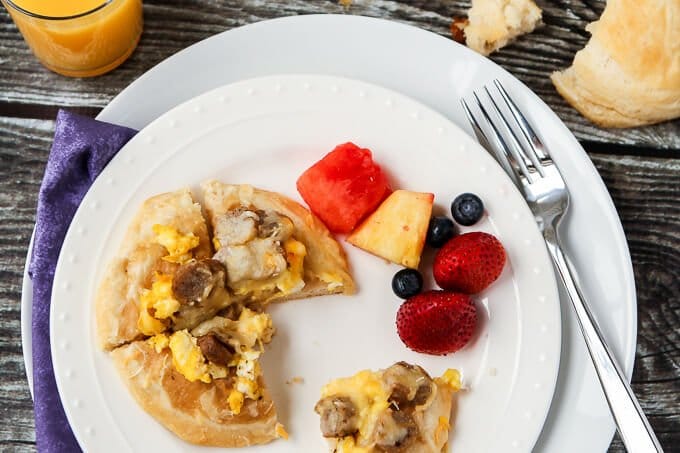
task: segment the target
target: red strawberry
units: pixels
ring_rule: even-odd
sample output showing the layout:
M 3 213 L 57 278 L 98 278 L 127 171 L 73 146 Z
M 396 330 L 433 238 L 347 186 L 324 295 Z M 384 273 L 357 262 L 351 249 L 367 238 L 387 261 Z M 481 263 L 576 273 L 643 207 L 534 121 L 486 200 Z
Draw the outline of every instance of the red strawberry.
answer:
M 476 308 L 470 297 L 464 294 L 438 290 L 429 290 L 416 295 L 406 300 L 398 310 L 396 322 L 399 336 L 406 346 L 415 351 L 429 354 L 442 355 L 454 352 L 465 346 L 473 335 L 477 318 Z
M 457 236 L 448 241 L 438 252 L 433 262 L 433 274 L 436 282 L 441 288 L 459 291 L 469 294 L 475 294 L 485 289 L 498 278 L 502 271 L 506 260 L 506 253 L 500 241 L 492 235 L 482 232 L 473 232 Z

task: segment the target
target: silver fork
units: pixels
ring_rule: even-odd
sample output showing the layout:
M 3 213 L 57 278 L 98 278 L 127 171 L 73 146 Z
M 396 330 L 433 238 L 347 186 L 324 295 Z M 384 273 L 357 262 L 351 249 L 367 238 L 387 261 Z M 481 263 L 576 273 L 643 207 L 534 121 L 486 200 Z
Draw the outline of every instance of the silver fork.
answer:
M 562 218 L 569 207 L 569 192 L 559 170 L 552 160 L 548 150 L 498 80 L 494 80 L 495 87 L 510 113 L 511 120 L 502 111 L 488 87 L 483 88 L 495 114 L 491 115 L 475 91 L 473 95 L 481 116 L 475 116 L 464 99 L 461 100 L 464 110 L 477 138 L 492 154 L 515 183 L 525 198 L 539 225 L 551 257 L 573 306 L 589 352 L 621 438 L 628 452 L 642 453 L 663 451 L 652 429 L 603 336 L 579 287 L 576 272 L 561 248 L 558 232 Z M 480 126 L 480 122 L 486 124 L 488 133 Z M 521 138 L 516 134 L 515 129 L 519 129 Z

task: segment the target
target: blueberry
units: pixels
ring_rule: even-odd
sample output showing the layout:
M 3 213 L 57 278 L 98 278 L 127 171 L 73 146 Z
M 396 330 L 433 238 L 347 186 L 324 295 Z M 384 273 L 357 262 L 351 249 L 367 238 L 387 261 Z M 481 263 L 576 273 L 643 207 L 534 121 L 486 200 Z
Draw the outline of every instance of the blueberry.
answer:
M 414 269 L 405 268 L 399 271 L 395 274 L 392 280 L 392 289 L 397 296 L 404 299 L 414 296 L 422 290 L 423 280 L 420 272 Z
M 455 198 L 451 206 L 452 215 L 455 221 L 461 225 L 469 226 L 474 224 L 480 220 L 484 212 L 484 207 L 483 203 L 479 197 L 471 193 L 463 193 Z
M 440 248 L 450 239 L 455 235 L 456 231 L 453 221 L 446 217 L 442 216 L 438 216 L 430 218 L 426 239 L 428 245 L 434 248 Z

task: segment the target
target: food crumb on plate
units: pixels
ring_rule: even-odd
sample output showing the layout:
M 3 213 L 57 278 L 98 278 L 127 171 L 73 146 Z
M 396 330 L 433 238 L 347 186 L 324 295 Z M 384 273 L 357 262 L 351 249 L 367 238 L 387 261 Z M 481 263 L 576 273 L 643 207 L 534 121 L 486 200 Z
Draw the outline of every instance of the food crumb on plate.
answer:
M 295 376 L 285 382 L 289 385 L 296 384 L 303 384 L 304 382 L 304 378 L 300 376 Z

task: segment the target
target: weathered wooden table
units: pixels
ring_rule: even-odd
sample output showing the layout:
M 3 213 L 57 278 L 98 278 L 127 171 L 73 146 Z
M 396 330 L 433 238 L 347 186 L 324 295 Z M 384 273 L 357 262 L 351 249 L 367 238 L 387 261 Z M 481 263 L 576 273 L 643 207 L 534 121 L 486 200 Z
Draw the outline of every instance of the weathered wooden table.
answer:
M 333 0 L 244 0 L 177 1 L 144 0 L 145 30 L 138 48 L 129 61 L 110 74 L 92 79 L 68 79 L 46 71 L 33 57 L 4 9 L 0 13 L 0 421 L 0 451 L 31 451 L 35 449 L 32 404 L 24 371 L 20 333 L 20 303 L 23 268 L 34 220 L 37 195 L 53 133 L 56 110 L 63 107 L 94 116 L 109 100 L 144 72 L 184 47 L 224 30 L 265 19 L 296 14 L 319 13 L 360 14 L 404 22 L 448 37 L 451 18 L 464 12 L 469 2 L 449 0 L 423 1 L 356 0 L 346 9 Z M 585 24 L 599 17 L 605 1 L 586 0 L 538 0 L 544 11 L 544 26 L 494 55 L 492 59 L 521 79 L 550 105 L 581 141 L 606 183 L 623 223 L 634 266 L 638 301 L 638 343 L 632 386 L 667 452 L 680 451 L 680 416 L 678 400 L 680 393 L 680 120 L 629 130 L 602 130 L 587 122 L 561 99 L 548 80 L 549 72 L 569 66 L 574 53 L 588 41 Z M 609 450 L 613 452 L 625 451 L 617 436 Z

